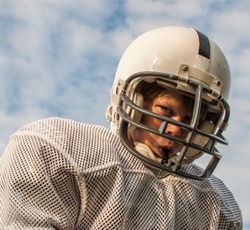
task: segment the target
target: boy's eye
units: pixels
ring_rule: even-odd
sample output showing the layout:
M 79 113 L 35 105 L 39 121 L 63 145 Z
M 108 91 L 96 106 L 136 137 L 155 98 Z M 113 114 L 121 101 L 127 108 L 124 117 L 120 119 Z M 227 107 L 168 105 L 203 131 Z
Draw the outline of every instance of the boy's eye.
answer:
M 164 106 L 160 106 L 162 111 L 168 116 L 174 115 L 173 114 L 173 110 L 169 108 Z

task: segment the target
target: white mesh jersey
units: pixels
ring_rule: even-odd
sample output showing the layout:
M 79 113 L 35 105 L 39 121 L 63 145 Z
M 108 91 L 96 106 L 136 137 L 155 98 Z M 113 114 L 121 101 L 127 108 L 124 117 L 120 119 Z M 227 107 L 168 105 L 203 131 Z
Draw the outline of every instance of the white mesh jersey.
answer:
M 0 161 L 0 230 L 21 229 L 59 229 L 63 230 L 78 229 L 108 230 L 119 229 L 129 230 L 136 229 L 148 230 L 171 229 L 188 229 L 192 230 L 199 229 L 242 229 L 242 219 L 241 212 L 232 194 L 219 179 L 213 176 L 207 180 L 199 181 L 172 176 L 160 180 L 136 158 L 125 149 L 120 141 L 119 137 L 104 127 L 89 125 L 70 120 L 55 118 L 49 118 L 32 123 L 22 128 L 12 136 Z M 188 170 L 198 170 L 194 165 L 190 165 Z

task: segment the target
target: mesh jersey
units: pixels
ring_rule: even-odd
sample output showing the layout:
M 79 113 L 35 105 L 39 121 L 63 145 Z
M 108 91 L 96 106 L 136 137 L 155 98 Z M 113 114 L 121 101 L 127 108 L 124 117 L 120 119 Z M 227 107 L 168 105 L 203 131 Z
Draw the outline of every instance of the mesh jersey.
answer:
M 136 158 L 125 149 L 117 136 L 106 128 L 94 125 L 89 125 L 69 120 L 57 118 L 51 118 L 35 122 L 22 128 L 11 137 L 0 163 L 0 230 L 21 229 L 95 229 L 99 230 L 104 229 L 141 229 L 145 230 L 154 229 L 242 229 L 242 223 L 241 212 L 232 194 L 219 179 L 213 176 L 207 180 L 199 181 L 172 176 L 160 180 Z M 197 170 L 196 165 L 190 165 L 188 170 Z

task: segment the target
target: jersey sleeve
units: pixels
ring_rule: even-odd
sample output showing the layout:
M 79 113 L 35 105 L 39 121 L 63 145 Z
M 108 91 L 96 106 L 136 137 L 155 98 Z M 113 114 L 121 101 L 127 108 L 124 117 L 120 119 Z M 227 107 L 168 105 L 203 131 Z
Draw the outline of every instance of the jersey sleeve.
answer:
M 11 138 L 4 153 L 1 158 L 0 165 L 0 229 L 10 230 L 11 229 L 74 229 L 79 212 L 80 200 L 79 196 L 77 176 L 73 173 L 71 161 L 55 147 L 42 138 L 31 133 L 15 135 Z

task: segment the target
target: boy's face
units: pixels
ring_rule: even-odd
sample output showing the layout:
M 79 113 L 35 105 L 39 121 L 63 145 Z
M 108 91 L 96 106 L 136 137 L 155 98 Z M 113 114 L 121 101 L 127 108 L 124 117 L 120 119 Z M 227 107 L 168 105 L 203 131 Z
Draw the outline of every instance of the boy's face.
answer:
M 180 95 L 173 91 L 167 91 L 165 94 L 158 96 L 154 99 L 150 101 L 145 101 L 144 106 L 146 109 L 151 111 L 162 116 L 168 117 L 174 120 L 183 122 L 189 124 L 192 116 L 192 106 L 185 102 L 188 100 L 184 100 L 184 97 Z M 155 134 L 147 131 L 143 129 L 136 128 L 129 133 L 129 138 L 132 143 L 137 142 L 143 143 L 148 146 L 157 157 L 163 157 L 163 149 L 167 149 L 170 157 L 179 152 L 182 146 L 175 142 Z M 168 124 L 165 131 L 166 133 L 171 135 L 177 137 L 185 138 L 188 132 L 179 127 L 172 124 Z M 143 115 L 141 122 L 151 128 L 155 129 L 159 129 L 161 124 L 161 120 L 157 118 L 147 115 Z

